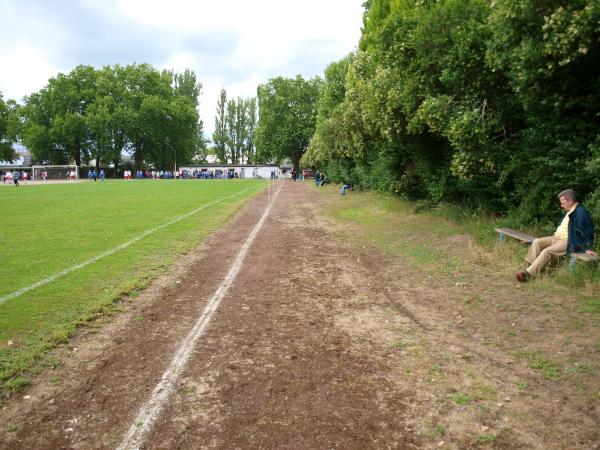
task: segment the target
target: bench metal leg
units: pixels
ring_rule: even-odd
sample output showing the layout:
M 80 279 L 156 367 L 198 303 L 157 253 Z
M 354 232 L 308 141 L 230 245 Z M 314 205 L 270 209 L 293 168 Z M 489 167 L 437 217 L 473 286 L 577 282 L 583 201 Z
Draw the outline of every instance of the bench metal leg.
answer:
M 499 245 L 502 246 L 504 244 L 505 238 L 505 234 L 503 233 L 499 233 L 498 238 Z
M 577 259 L 573 253 L 570 257 L 568 265 L 568 269 L 571 271 L 574 270 L 574 269 L 576 265 Z

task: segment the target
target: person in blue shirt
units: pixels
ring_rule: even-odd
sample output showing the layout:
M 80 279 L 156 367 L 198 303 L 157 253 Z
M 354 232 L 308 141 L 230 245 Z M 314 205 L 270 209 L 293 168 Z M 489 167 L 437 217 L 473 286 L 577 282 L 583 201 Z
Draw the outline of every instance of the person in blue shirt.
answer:
M 352 186 L 350 183 L 344 181 L 341 188 L 340 193 L 342 195 L 346 195 L 346 192 L 353 187 Z

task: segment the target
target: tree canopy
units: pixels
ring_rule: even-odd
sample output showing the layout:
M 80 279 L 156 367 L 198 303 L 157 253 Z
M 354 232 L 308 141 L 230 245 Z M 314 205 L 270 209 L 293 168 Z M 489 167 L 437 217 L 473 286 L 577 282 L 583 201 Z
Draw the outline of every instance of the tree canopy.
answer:
M 325 171 L 334 179 L 349 178 L 362 187 L 387 191 L 432 205 L 444 200 L 459 201 L 497 213 L 510 212 L 523 223 L 556 218 L 555 194 L 566 187 L 575 188 L 600 214 L 600 192 L 597 187 L 600 174 L 600 3 L 590 0 L 549 2 L 468 0 L 371 0 L 365 3 L 364 26 L 357 52 L 327 67 L 319 101 L 317 126 L 304 161 Z
M 258 87 L 258 100 L 259 118 L 256 131 L 256 140 L 257 158 L 264 162 L 278 163 L 287 158 L 291 160 L 294 167 L 298 170 L 301 157 L 308 148 L 308 144 L 315 130 L 316 118 L 316 107 L 321 81 L 318 77 L 307 81 L 299 75 L 294 79 L 278 77 L 272 79 L 267 83 Z
M 215 129 L 213 133 L 214 152 L 220 162 L 224 164 L 230 163 L 235 164 L 256 162 L 254 139 L 256 124 L 256 98 L 244 99 L 240 97 L 228 100 L 226 90 L 222 88 L 217 105 L 215 120 Z
M 22 109 L 23 125 L 20 133 L 23 141 L 38 161 L 59 164 L 72 162 L 78 165 L 94 160 L 97 167 L 111 163 L 118 165 L 122 151 L 133 154 L 136 166 L 141 168 L 150 165 L 162 169 L 172 168 L 173 164 L 190 162 L 195 158 L 204 157 L 205 142 L 202 136 L 202 124 L 197 110 L 201 87 L 192 71 L 188 70 L 181 74 L 170 71 L 159 72 L 148 64 L 134 64 L 123 67 L 118 65 L 97 70 L 89 66 L 78 66 L 68 74 L 62 74 L 50 79 L 45 87 L 27 97 Z

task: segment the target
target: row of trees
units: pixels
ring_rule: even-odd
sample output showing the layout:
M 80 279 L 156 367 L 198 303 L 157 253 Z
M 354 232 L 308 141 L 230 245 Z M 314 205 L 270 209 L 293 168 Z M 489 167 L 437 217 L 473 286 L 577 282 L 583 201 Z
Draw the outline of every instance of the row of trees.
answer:
M 444 200 L 461 201 L 499 213 L 511 212 L 516 219 L 529 223 L 557 216 L 555 193 L 570 186 L 585 196 L 600 218 L 600 27 L 600 4 L 594 0 L 544 1 L 516 0 L 402 0 L 368 0 L 365 4 L 364 25 L 358 51 L 327 67 L 318 99 L 316 129 L 303 162 L 324 169 L 331 178 L 347 179 L 366 188 L 378 189 L 434 204 Z
M 297 169 L 302 164 L 323 169 L 333 181 L 345 179 L 363 187 L 385 191 L 434 205 L 444 200 L 459 201 L 497 213 L 509 212 L 524 223 L 546 220 L 558 212 L 554 195 L 567 186 L 587 197 L 588 206 L 600 217 L 600 5 L 596 0 L 494 0 L 366 0 L 364 24 L 358 50 L 325 68 L 324 80 L 275 77 L 257 88 L 257 99 L 229 99 L 223 88 L 216 111 L 213 151 L 221 162 L 277 163 L 289 158 Z M 48 86 L 27 98 L 24 106 L 0 100 L 0 156 L 8 155 L 11 139 L 19 136 L 38 159 L 54 162 L 90 160 L 116 163 L 123 149 L 134 154 L 137 167 L 146 161 L 160 167 L 201 157 L 205 152 L 197 110 L 200 87 L 193 73 L 158 72 L 147 65 L 108 67 L 98 71 L 84 66 L 50 80 Z
M 228 100 L 226 91 L 223 87 L 217 105 L 215 120 L 215 129 L 213 133 L 213 146 L 210 152 L 215 155 L 220 162 L 236 164 L 243 163 L 258 163 L 254 144 L 257 121 L 257 107 L 256 98 L 243 99 L 238 96 L 237 100 L 232 99 Z
M 80 165 L 95 160 L 97 168 L 111 164 L 118 168 L 122 152 L 133 154 L 136 167 L 143 167 L 148 164 L 160 169 L 172 168 L 175 163 L 183 163 L 205 158 L 206 146 L 202 134 L 203 125 L 197 110 L 201 87 L 194 73 L 189 70 L 179 73 L 168 71 L 159 72 L 148 64 L 134 64 L 123 67 L 118 65 L 97 70 L 90 66 L 78 66 L 68 74 L 62 74 L 50 79 L 45 87 L 25 98 L 24 105 L 14 105 L 8 116 L 12 125 L 11 133 L 4 143 L 10 145 L 18 137 L 30 151 L 36 161 L 55 164 L 73 163 Z M 0 127 L 3 122 L 3 108 L 0 102 Z M 9 151 L 5 153 L 6 159 L 12 159 Z

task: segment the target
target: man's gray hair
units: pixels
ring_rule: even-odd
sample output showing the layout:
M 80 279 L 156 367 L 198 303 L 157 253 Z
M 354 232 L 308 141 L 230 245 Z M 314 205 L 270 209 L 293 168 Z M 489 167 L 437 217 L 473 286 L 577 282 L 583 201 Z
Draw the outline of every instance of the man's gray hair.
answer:
M 573 201 L 577 201 L 577 196 L 574 190 L 570 189 L 565 189 L 567 190 L 564 190 L 558 194 L 558 198 L 565 197 Z

